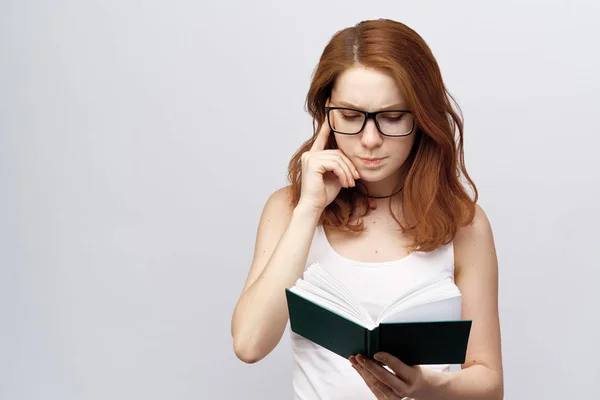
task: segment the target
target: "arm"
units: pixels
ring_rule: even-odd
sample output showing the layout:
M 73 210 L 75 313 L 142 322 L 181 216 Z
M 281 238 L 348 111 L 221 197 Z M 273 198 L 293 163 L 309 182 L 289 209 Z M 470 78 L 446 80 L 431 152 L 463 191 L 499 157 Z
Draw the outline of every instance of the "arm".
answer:
M 462 317 L 473 321 L 466 359 L 460 371 L 443 374 L 424 371 L 424 375 L 429 375 L 429 379 L 433 384 L 424 399 L 458 399 L 462 400 L 503 399 L 503 372 L 501 352 L 501 339 L 498 308 L 498 270 L 497 259 L 491 226 L 487 217 L 481 207 L 476 206 L 475 219 L 471 225 L 460 228 L 454 241 L 455 257 L 455 280 L 462 293 Z
M 231 329 L 234 350 L 237 357 L 246 363 L 253 363 L 262 359 L 276 347 L 282 336 L 289 317 L 284 289 L 292 286 L 303 272 L 314 233 L 320 216 L 318 212 L 301 206 L 293 208 L 290 203 L 290 195 L 289 186 L 274 192 L 266 203 L 258 227 L 253 260 L 242 293 L 234 311 L 231 323 Z

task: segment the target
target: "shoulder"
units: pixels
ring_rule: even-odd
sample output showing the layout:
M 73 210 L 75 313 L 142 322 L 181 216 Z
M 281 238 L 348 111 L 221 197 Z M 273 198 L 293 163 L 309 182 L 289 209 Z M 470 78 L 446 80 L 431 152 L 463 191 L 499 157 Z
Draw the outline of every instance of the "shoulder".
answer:
M 271 193 L 270 197 L 276 199 L 288 201 L 292 201 L 292 185 L 287 185 L 277 189 Z
M 488 217 L 483 208 L 478 204 L 476 204 L 474 217 L 471 223 L 458 228 L 454 241 L 455 264 L 458 272 L 476 264 L 481 264 L 476 261 L 491 256 L 495 256 L 495 248 L 492 227 Z
M 285 213 L 290 213 L 293 211 L 294 207 L 292 203 L 293 198 L 292 185 L 288 185 L 277 189 L 270 194 L 265 204 L 265 208 L 273 209 Z
M 483 209 L 479 204 L 475 204 L 475 212 L 473 220 L 468 225 L 460 226 L 455 237 L 455 241 L 462 242 L 475 239 L 479 235 L 491 235 L 491 225 L 486 213 Z
M 294 210 L 294 207 L 292 202 L 293 198 L 293 193 L 291 184 L 274 190 L 268 197 L 263 208 L 261 218 L 261 224 L 270 223 L 287 224 L 291 218 Z

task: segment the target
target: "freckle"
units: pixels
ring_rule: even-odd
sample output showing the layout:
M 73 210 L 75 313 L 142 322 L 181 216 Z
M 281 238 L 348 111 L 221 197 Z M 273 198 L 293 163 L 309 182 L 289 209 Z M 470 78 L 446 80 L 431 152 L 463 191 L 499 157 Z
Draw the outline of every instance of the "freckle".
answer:
M 376 253 L 379 253 L 377 252 L 379 251 L 375 250 Z

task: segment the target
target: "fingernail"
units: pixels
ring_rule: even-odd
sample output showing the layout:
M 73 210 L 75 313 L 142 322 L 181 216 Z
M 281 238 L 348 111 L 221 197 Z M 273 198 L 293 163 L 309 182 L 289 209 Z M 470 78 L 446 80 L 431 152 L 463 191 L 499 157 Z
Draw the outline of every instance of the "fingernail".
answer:
M 354 170 L 354 174 L 356 178 L 360 178 L 360 177 L 357 170 Z
M 376 360 L 381 361 L 383 357 L 379 354 L 375 354 L 374 357 Z

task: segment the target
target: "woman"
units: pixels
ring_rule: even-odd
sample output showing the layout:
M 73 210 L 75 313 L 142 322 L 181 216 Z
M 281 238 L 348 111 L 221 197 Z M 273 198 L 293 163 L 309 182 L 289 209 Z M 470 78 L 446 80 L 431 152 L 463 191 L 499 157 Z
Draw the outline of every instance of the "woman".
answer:
M 498 270 L 492 231 L 485 213 L 477 203 L 477 189 L 463 166 L 463 122 L 452 106 L 437 63 L 425 41 L 406 25 L 390 20 L 363 21 L 337 33 L 326 46 L 313 76 L 307 99 L 308 109 L 316 125 L 314 134 L 296 153 L 289 165 L 290 185 L 275 191 L 266 202 L 258 227 L 253 262 L 232 319 L 233 344 L 236 355 L 246 363 L 253 363 L 265 357 L 280 341 L 289 319 L 284 288 L 291 287 L 310 264 L 317 261 L 342 281 L 374 317 L 395 299 L 400 289 L 435 276 L 452 278 L 462 294 L 462 317 L 473 321 L 468 345 L 466 361 L 458 371 L 450 371 L 449 366 L 408 366 L 385 352 L 374 356 L 380 363 L 360 355 L 352 356 L 347 360 L 314 344 L 292 332 L 294 397 L 298 399 L 400 399 L 406 397 L 417 399 L 503 399 L 503 376 L 498 309 Z M 465 184 L 473 190 L 470 196 Z

